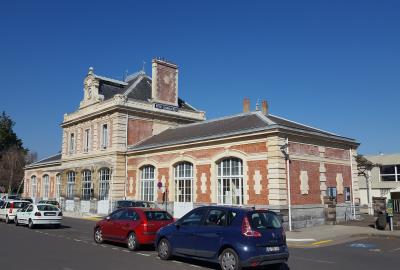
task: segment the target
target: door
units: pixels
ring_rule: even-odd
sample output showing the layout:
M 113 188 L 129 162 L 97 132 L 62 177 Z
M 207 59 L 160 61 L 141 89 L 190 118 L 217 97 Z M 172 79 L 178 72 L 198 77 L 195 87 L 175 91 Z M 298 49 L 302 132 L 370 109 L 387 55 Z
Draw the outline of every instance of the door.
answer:
M 5 215 L 7 202 L 5 202 L 0 208 L 0 219 L 5 219 Z
M 206 258 L 211 258 L 215 256 L 219 250 L 221 246 L 222 241 L 226 227 L 227 216 L 226 215 L 226 211 L 222 209 L 211 209 L 207 214 L 203 222 L 194 235 L 194 241 L 196 248 L 196 256 Z
M 193 165 L 187 162 L 183 162 L 176 165 L 175 170 L 175 191 L 174 214 L 174 218 L 180 218 L 186 214 L 193 209 Z
M 25 218 L 26 214 L 27 209 L 32 205 L 27 204 L 29 205 L 27 205 L 18 212 L 17 211 L 18 222 L 21 223 L 25 223 L 26 217 Z
M 198 208 L 200 209 L 195 209 L 190 212 L 182 218 L 177 222 L 176 229 L 173 234 L 171 238 L 171 243 L 175 253 L 186 255 L 190 255 L 195 256 L 196 250 L 194 243 L 194 236 L 198 229 L 202 221 L 203 221 L 206 210 L 205 208 Z
M 117 229 L 119 219 L 124 212 L 124 209 L 119 209 L 109 215 L 103 223 L 102 226 L 102 231 L 103 237 L 112 240 L 118 240 L 118 227 Z
M 124 209 L 121 214 L 116 221 L 115 219 L 114 222 L 114 226 L 115 238 L 119 241 L 125 241 L 132 227 L 133 228 L 134 228 L 139 225 L 139 220 L 138 215 L 135 210 L 129 209 Z
M 33 213 L 34 207 L 33 205 L 29 205 L 26 211 L 24 213 L 23 211 L 22 219 L 23 223 L 24 223 L 28 224 L 28 220 L 29 220 L 31 214 Z

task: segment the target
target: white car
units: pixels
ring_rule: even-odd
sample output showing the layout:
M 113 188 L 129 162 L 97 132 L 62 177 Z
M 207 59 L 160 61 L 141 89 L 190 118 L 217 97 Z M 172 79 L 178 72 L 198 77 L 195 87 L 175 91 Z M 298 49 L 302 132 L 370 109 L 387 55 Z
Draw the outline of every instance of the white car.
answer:
M 0 208 L 0 220 L 5 220 L 7 224 L 14 220 L 14 218 L 18 210 L 21 209 L 30 204 L 31 203 L 27 201 L 17 200 L 8 200 L 4 202 Z
M 26 224 L 31 229 L 35 227 L 35 225 L 52 225 L 57 228 L 60 226 L 62 219 L 62 211 L 54 205 L 48 204 L 29 204 L 24 208 L 18 211 L 14 219 L 16 226 L 23 224 Z

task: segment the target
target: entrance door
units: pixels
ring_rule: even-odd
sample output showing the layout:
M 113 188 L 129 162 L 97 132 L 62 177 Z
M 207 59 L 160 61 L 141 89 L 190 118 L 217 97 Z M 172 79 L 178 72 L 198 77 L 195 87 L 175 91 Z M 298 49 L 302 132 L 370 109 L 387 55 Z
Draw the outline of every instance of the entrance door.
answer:
M 175 191 L 174 214 L 174 218 L 180 218 L 193 209 L 193 164 L 187 162 L 183 162 L 175 165 Z

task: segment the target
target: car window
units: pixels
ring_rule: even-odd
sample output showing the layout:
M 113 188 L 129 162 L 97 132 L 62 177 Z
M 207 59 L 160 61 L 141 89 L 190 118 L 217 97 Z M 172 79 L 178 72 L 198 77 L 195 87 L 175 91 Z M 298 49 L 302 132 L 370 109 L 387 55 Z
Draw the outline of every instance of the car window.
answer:
M 237 212 L 233 211 L 229 211 L 228 214 L 227 220 L 227 224 L 228 226 L 231 225 L 231 224 L 237 215 Z
M 138 214 L 134 211 L 132 210 L 128 210 L 123 212 L 120 218 L 120 219 L 127 220 L 138 220 L 139 218 Z
M 11 203 L 9 202 L 7 202 L 5 208 L 11 208 Z
M 33 210 L 33 205 L 29 205 L 29 206 L 26 211 L 27 212 L 32 212 Z
M 250 220 L 251 226 L 255 229 L 278 229 L 282 227 L 281 223 L 277 215 L 271 212 L 267 212 L 257 211 L 258 212 L 253 212 L 249 214 L 250 216 Z
M 118 210 L 116 211 L 111 214 L 110 215 L 110 219 L 115 220 L 116 220 L 120 219 L 125 210 Z
M 24 206 L 29 205 L 29 203 L 27 202 L 14 202 L 14 208 L 20 209 L 26 207 Z
M 19 211 L 23 212 L 27 211 L 26 210 L 29 206 L 29 204 L 27 204 Z
M 52 205 L 38 205 L 37 207 L 39 211 L 58 211 L 60 210 L 56 207 Z
M 202 209 L 196 209 L 191 212 L 190 212 L 182 218 L 180 219 L 179 224 L 182 226 L 198 226 L 200 225 L 205 213 L 205 208 L 200 208 Z
M 145 213 L 147 220 L 155 221 L 159 221 L 172 220 L 173 218 L 165 211 L 145 211 Z
M 223 210 L 218 209 L 214 209 L 209 211 L 205 220 L 204 225 L 207 226 L 225 226 L 226 224 L 226 212 Z

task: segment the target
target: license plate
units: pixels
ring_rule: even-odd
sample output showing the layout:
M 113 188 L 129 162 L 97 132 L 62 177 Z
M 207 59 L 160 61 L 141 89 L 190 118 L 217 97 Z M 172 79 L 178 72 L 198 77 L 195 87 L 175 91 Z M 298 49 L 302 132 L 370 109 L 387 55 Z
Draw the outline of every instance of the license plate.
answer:
M 275 252 L 280 250 L 280 248 L 278 247 L 266 247 L 266 251 L 269 252 Z
M 47 216 L 54 216 L 57 214 L 55 213 L 49 212 L 45 212 L 44 215 Z

